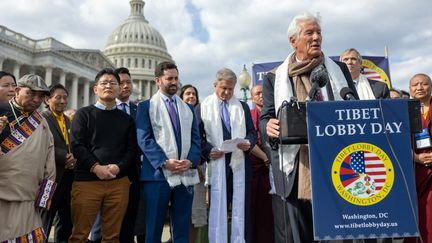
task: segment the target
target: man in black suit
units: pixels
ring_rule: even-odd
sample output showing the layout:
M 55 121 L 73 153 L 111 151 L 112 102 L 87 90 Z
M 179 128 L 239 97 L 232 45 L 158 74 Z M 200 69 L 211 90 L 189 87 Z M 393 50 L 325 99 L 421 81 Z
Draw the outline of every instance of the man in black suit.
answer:
M 69 134 L 71 122 L 64 112 L 68 103 L 68 92 L 64 86 L 60 84 L 54 84 L 50 89 L 50 95 L 45 100 L 47 110 L 42 113 L 48 124 L 54 139 L 56 170 L 56 177 L 57 187 L 52 200 L 50 211 L 44 211 L 42 215 L 43 226 L 47 235 L 49 235 L 54 217 L 58 213 L 58 220 L 55 226 L 55 231 L 54 238 L 55 242 L 67 242 L 72 230 L 71 211 L 70 205 L 71 199 L 70 195 L 74 176 L 73 170 L 75 165 L 76 160 L 72 154 L 70 142 L 70 134 Z M 46 242 L 49 241 L 47 236 Z
M 288 100 L 292 97 L 296 97 L 300 101 L 305 101 L 311 88 L 310 72 L 323 64 L 327 70 L 330 81 L 317 92 L 315 99 L 324 101 L 331 100 L 343 100 L 339 93 L 343 87 L 350 87 L 356 95 L 355 88 L 346 65 L 342 63 L 333 61 L 324 55 L 321 50 L 322 39 L 319 18 L 306 13 L 294 17 L 288 29 L 288 38 L 291 45 L 294 50 L 281 65 L 265 75 L 263 86 L 263 92 L 264 104 L 262 110 L 260 127 L 263 143 L 270 159 L 273 172 L 276 194 L 285 201 L 280 203 L 280 209 L 276 208 L 274 215 L 285 216 L 285 220 L 278 221 L 287 224 L 282 226 L 276 224 L 276 227 L 284 228 L 285 240 L 282 234 L 275 242 L 289 242 L 302 243 L 313 242 L 313 230 L 309 162 L 307 145 L 280 145 L 276 143 L 279 136 L 279 122 L 276 118 L 276 112 L 284 100 Z M 281 152 L 281 159 L 277 154 Z M 289 238 L 292 233 L 292 239 Z
M 116 70 L 120 78 L 120 92 L 117 99 L 116 100 L 118 109 L 122 110 L 130 115 L 135 119 L 137 110 L 137 105 L 130 101 L 130 97 L 133 91 L 133 84 L 130 73 L 128 69 L 124 67 L 121 67 L 117 69 Z
M 129 197 L 129 202 L 127 210 L 125 215 L 123 221 L 120 234 L 120 243 L 130 243 L 134 242 L 134 233 L 136 218 L 137 213 L 139 204 L 140 196 L 139 178 L 140 168 L 140 162 L 138 158 L 136 162 L 131 168 L 130 166 L 128 175 L 131 182 Z M 124 67 L 119 67 L 116 71 L 120 78 L 120 92 L 116 100 L 117 104 L 117 108 L 127 113 L 136 121 L 137 105 L 130 101 L 130 97 L 132 93 L 133 89 L 133 84 L 130 73 L 128 69 Z
M 351 77 L 354 82 L 360 99 L 363 100 L 390 98 L 390 93 L 387 85 L 383 82 L 375 80 L 368 80 L 362 73 L 362 63 L 363 59 L 359 52 L 353 48 L 349 48 L 342 53 L 340 57 L 340 61 L 346 64 L 351 75 Z

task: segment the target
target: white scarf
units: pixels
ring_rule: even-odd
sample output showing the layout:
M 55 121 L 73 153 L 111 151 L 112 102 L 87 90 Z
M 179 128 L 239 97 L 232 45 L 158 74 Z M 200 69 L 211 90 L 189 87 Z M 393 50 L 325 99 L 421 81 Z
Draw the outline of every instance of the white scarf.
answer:
M 211 200 L 209 216 L 209 239 L 210 243 L 228 243 L 227 228 L 227 211 L 225 157 L 225 155 L 216 160 L 212 160 L 207 168 L 211 173 L 207 173 L 208 176 L 207 181 L 211 186 Z M 241 243 L 245 242 L 244 238 L 245 212 L 245 167 L 243 151 L 239 149 L 232 153 L 230 165 L 233 171 L 233 192 L 232 215 L 231 243 Z M 210 143 L 216 148 L 220 147 L 223 141 L 223 132 L 220 108 L 221 100 L 214 94 L 207 97 L 201 104 L 201 117 L 204 124 L 204 128 L 206 132 L 207 140 Z M 242 105 L 239 100 L 235 98 L 231 98 L 228 102 L 228 110 L 230 114 L 231 134 L 233 138 L 245 138 L 246 132 L 245 114 Z
M 367 78 L 364 75 L 360 74 L 358 78 L 358 81 L 356 87 L 357 92 L 359 96 L 360 100 L 375 100 L 376 98 L 373 92 L 369 82 Z
M 288 66 L 290 58 L 294 53 L 291 53 L 285 60 L 276 70 L 275 81 L 274 85 L 275 107 L 276 112 L 281 105 L 284 100 L 289 101 L 293 94 L 292 88 L 288 74 Z M 347 87 L 347 82 L 344 75 L 341 70 L 339 66 L 332 60 L 326 56 L 324 56 L 324 64 L 328 72 L 335 100 L 344 100 L 340 96 L 339 92 L 343 87 Z M 287 176 L 291 173 L 294 167 L 295 158 L 300 147 L 300 145 L 279 145 L 279 157 L 281 169 Z
M 174 131 L 165 102 L 159 91 L 150 99 L 149 115 L 155 139 L 157 143 L 165 153 L 169 159 L 179 159 L 179 154 Z M 191 138 L 192 124 L 194 115 L 189 106 L 176 95 L 176 100 L 181 130 L 181 148 L 180 159 L 187 159 L 191 145 Z M 167 181 L 171 187 L 174 187 L 181 184 L 188 186 L 194 185 L 199 183 L 199 177 L 196 169 L 190 169 L 180 174 L 172 174 L 170 170 L 163 169 L 163 172 Z

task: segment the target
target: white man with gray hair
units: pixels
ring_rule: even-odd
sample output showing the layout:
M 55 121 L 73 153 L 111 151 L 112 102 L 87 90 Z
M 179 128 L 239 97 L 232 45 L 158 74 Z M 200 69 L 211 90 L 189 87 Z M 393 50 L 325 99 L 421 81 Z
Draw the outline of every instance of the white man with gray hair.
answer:
M 362 64 L 363 58 L 357 50 L 353 48 L 349 48 L 343 52 L 340 56 L 340 61 L 346 64 L 351 75 L 351 77 L 355 84 L 358 95 L 361 100 L 370 100 L 377 99 L 390 98 L 390 94 L 389 89 L 385 83 L 380 81 L 367 79 L 367 77 L 362 74 Z
M 329 81 L 317 91 L 315 99 L 320 101 L 341 100 L 340 91 L 343 87 L 350 87 L 357 99 L 357 95 L 349 72 L 345 64 L 333 61 L 323 54 L 321 50 L 322 39 L 320 21 L 317 17 L 305 12 L 294 17 L 288 29 L 288 39 L 294 51 L 290 53 L 283 63 L 265 76 L 263 83 L 263 94 L 264 102 L 262 110 L 260 127 L 262 140 L 272 167 L 276 194 L 284 200 L 280 207 L 274 209 L 274 215 L 285 216 L 284 222 L 288 222 L 288 225 L 275 225 L 275 242 L 294 242 L 298 243 L 313 242 L 313 231 L 309 161 L 307 145 L 294 144 L 290 145 L 281 145 L 276 142 L 279 137 L 279 121 L 276 117 L 276 113 L 283 101 L 295 97 L 300 101 L 308 100 L 308 94 L 313 86 L 310 77 L 311 72 L 318 67 L 325 67 Z
M 257 138 L 250 112 L 248 105 L 238 100 L 234 95 L 234 89 L 237 79 L 233 71 L 224 67 L 217 72 L 214 84 L 214 93 L 206 98 L 196 109 L 202 141 L 201 146 L 202 157 L 208 159 L 206 183 L 209 187 L 210 193 L 209 230 L 209 243 L 225 243 L 229 242 L 236 243 L 251 242 L 250 236 L 249 213 L 250 207 L 251 165 L 249 161 L 249 153 L 256 143 Z M 233 139 L 240 139 L 233 144 L 230 149 L 222 149 L 222 142 Z M 228 209 L 232 209 L 231 226 L 231 236 L 228 236 Z

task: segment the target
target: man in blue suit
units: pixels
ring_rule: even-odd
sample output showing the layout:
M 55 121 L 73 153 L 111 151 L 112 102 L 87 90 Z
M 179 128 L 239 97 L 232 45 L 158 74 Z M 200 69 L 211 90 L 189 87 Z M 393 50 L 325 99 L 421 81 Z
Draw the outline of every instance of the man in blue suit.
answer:
M 146 221 L 146 243 L 160 243 L 164 221 L 169 202 L 171 203 L 170 212 L 173 230 L 173 239 L 175 243 L 189 242 L 189 228 L 193 195 L 193 184 L 200 182 L 195 168 L 200 160 L 200 137 L 197 123 L 193 108 L 181 100 L 176 94 L 179 83 L 177 66 L 170 62 L 161 62 L 155 69 L 155 81 L 160 90 L 152 98 L 139 104 L 137 114 L 137 131 L 138 143 L 144 155 L 140 177 L 142 184 L 143 201 Z

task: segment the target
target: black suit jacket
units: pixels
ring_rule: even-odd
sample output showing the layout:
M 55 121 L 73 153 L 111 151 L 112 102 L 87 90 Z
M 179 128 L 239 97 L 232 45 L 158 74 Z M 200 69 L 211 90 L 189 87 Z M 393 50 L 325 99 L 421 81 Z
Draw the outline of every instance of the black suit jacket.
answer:
M 279 158 L 276 139 L 272 139 L 267 136 L 266 127 L 269 119 L 276 118 L 276 112 L 274 104 L 274 92 L 275 72 L 269 72 L 264 76 L 263 87 L 263 106 L 260 119 L 260 128 L 262 143 L 265 151 L 271 163 L 276 194 L 284 198 L 289 196 L 295 183 L 297 173 L 298 163 L 295 163 L 293 172 L 288 175 L 288 178 L 280 169 L 279 162 Z M 335 62 L 341 69 L 347 81 L 347 87 L 351 88 L 355 94 L 354 96 L 358 99 L 354 83 L 351 78 L 348 68 L 344 63 L 336 61 Z
M 372 90 L 376 99 L 381 99 L 390 98 L 390 93 L 387 85 L 384 83 L 380 81 L 374 80 L 368 80 Z
M 46 119 L 54 139 L 55 152 L 56 172 L 56 181 L 58 184 L 61 180 L 65 170 L 65 166 L 66 156 L 69 151 L 73 149 L 71 145 L 67 146 L 66 143 L 56 119 L 53 113 L 49 110 L 42 112 L 42 116 Z M 71 122 L 65 114 L 65 122 L 69 137 L 69 141 L 71 141 L 70 132 L 69 134 Z
M 130 111 L 130 115 L 134 120 L 135 121 L 136 121 L 137 107 L 138 106 L 134 103 L 130 101 L 129 102 Z
M 137 158 L 135 161 L 135 163 L 133 163 L 129 166 L 128 173 L 129 180 L 132 182 L 139 182 L 139 177 L 141 169 L 141 162 L 140 157 L 142 154 L 141 150 L 138 150 Z M 137 105 L 131 101 L 129 101 L 130 114 L 129 115 L 133 118 L 134 122 L 136 122 L 137 110 Z

